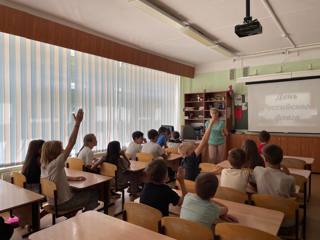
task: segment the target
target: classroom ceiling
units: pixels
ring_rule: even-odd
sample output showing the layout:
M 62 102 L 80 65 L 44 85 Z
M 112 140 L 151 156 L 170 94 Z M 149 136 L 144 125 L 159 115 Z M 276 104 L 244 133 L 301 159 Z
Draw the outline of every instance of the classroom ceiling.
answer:
M 134 6 L 129 0 L 69 0 L 65 1 L 49 0 L 10 0 L 9 2 L 17 3 L 40 12 L 48 14 L 76 24 L 137 48 L 141 49 L 185 63 L 195 65 L 227 59 L 226 57 L 194 40 L 168 24 Z M 207 34 L 212 39 L 221 43 L 233 51 L 237 55 L 247 55 L 259 52 L 293 47 L 283 36 L 261 0 L 251 0 L 251 15 L 259 20 L 263 27 L 263 34 L 239 39 L 234 32 L 234 25 L 242 23 L 245 12 L 245 0 L 150 0 L 149 2 L 154 3 Z M 280 21 L 294 43 L 298 46 L 306 45 L 320 42 L 320 0 L 268 0 Z

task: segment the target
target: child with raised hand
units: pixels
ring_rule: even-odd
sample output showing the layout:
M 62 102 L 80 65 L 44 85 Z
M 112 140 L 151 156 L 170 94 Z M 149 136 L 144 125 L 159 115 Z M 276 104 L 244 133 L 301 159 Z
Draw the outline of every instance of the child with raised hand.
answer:
M 90 166 L 94 161 L 94 155 L 92 150 L 97 144 L 97 140 L 95 135 L 93 134 L 86 134 L 83 140 L 83 145 L 79 152 L 77 157 L 82 160 L 84 161 L 85 165 Z
M 212 200 L 218 188 L 219 182 L 216 176 L 212 173 L 203 173 L 198 176 L 196 180 L 195 185 L 196 194 L 190 193 L 187 194 L 182 205 L 180 216 L 181 218 L 203 224 L 212 230 L 213 223 L 214 225 L 219 218 L 219 217 L 224 216 L 226 220 L 236 220 L 231 218 L 231 216 L 228 217 L 227 213 L 228 211 L 227 207 L 219 203 Z
M 196 147 L 194 143 L 190 142 L 184 142 L 180 145 L 178 149 L 179 153 L 183 156 L 182 165 L 186 171 L 185 178 L 186 179 L 194 181 L 200 172 L 199 165 L 201 161 L 200 157 L 203 150 L 206 145 L 207 145 L 209 137 L 211 132 L 211 128 L 213 127 L 214 119 L 212 118 L 209 123 L 204 135 L 199 145 Z
M 169 216 L 169 204 L 177 205 L 181 206 L 183 202 L 184 197 L 187 193 L 184 181 L 184 169 L 180 167 L 177 172 L 177 176 L 176 177 L 181 187 L 182 194 L 181 198 L 174 190 L 172 190 L 169 186 L 165 184 L 166 180 L 168 177 L 168 172 L 166 164 L 163 160 L 155 160 L 150 163 L 146 169 L 146 173 L 148 181 L 144 186 L 140 199 L 140 203 L 148 205 L 157 209 L 161 212 L 163 216 Z
M 81 191 L 73 192 L 68 184 L 68 180 L 77 181 L 82 181 L 86 179 L 82 176 L 76 177 L 67 177 L 64 169 L 65 163 L 71 152 L 76 142 L 77 137 L 80 125 L 83 119 L 83 112 L 80 108 L 75 116 L 73 113 L 75 124 L 70 137 L 67 145 L 64 150 L 62 146 L 62 142 L 58 141 L 49 141 L 45 143 L 42 148 L 41 161 L 41 177 L 46 178 L 56 184 L 58 195 L 58 207 L 59 211 L 63 211 L 70 210 L 83 207 L 87 210 L 92 210 L 98 206 L 98 193 L 91 189 Z M 53 199 L 48 199 L 48 202 L 53 205 Z
M 221 173 L 220 184 L 220 186 L 225 187 L 232 188 L 238 191 L 240 191 L 246 193 L 246 190 L 248 185 L 250 174 L 250 170 L 246 168 L 244 168 L 246 163 L 246 157 L 245 153 L 242 149 L 236 148 L 229 150 L 228 156 L 228 160 L 231 164 L 231 168 L 227 169 L 223 169 Z

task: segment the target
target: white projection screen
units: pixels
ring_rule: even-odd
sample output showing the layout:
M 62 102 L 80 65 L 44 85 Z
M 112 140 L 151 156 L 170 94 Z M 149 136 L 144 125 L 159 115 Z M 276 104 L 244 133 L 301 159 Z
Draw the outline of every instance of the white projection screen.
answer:
M 248 85 L 248 125 L 249 131 L 257 131 L 266 130 L 272 132 L 297 133 L 320 133 L 320 78 L 315 79 L 299 80 L 293 80 L 282 82 L 276 82 L 253 84 Z

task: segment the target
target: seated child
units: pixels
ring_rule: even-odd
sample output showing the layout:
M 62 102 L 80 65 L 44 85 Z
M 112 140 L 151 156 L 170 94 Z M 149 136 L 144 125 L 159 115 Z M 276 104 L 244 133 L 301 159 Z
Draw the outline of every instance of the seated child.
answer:
M 205 173 L 199 175 L 196 180 L 195 185 L 196 194 L 190 193 L 186 195 L 182 205 L 180 216 L 181 218 L 192 221 L 202 224 L 206 225 L 208 228 L 212 229 L 213 224 L 215 224 L 219 217 L 227 214 L 228 209 L 223 205 L 212 200 L 215 194 L 218 187 L 219 182 L 216 176 L 212 173 Z
M 263 149 L 263 154 L 265 158 L 266 164 L 266 168 L 258 166 L 254 169 L 253 173 L 255 181 L 257 186 L 257 190 L 259 194 L 266 194 L 275 196 L 286 197 L 296 197 L 295 190 L 295 180 L 293 176 L 291 176 L 287 168 L 281 165 L 281 163 L 283 156 L 283 151 L 279 146 L 272 144 L 269 145 L 266 145 Z
M 259 153 L 260 154 L 264 153 L 263 152 L 263 147 L 267 144 L 269 143 L 271 137 L 269 133 L 266 131 L 264 130 L 260 132 L 258 136 L 260 142 L 258 147 Z
M 40 163 L 42 147 L 44 143 L 44 140 L 32 140 L 29 144 L 27 153 L 22 169 L 22 173 L 26 178 L 26 188 L 33 191 L 38 192 L 39 192 L 40 188 L 39 189 L 41 170 L 41 163 Z
M 108 143 L 106 155 L 101 158 L 100 160 L 96 161 L 92 167 L 92 169 L 96 169 L 99 166 L 104 162 L 107 162 L 113 164 L 117 166 L 117 174 L 118 172 L 117 179 L 118 187 L 122 187 L 127 186 L 128 182 L 128 178 L 126 172 L 130 166 L 130 162 L 129 161 L 122 150 L 121 149 L 120 142 L 116 141 L 112 141 Z
M 148 181 L 144 186 L 140 199 L 140 203 L 148 205 L 157 209 L 161 212 L 163 216 L 169 216 L 169 204 L 177 205 L 181 206 L 181 205 L 186 194 L 186 189 L 184 181 L 184 172 L 183 168 L 179 168 L 177 174 L 177 179 L 179 182 L 181 187 L 182 195 L 181 197 L 167 185 L 165 183 L 168 176 L 167 166 L 163 160 L 155 160 L 150 163 L 146 169 L 146 173 Z
M 159 135 L 157 131 L 153 129 L 152 129 L 148 131 L 148 136 L 149 140 L 151 141 L 143 145 L 141 152 L 149 153 L 149 154 L 153 155 L 154 159 L 159 159 L 157 158 L 161 157 L 165 158 L 166 157 L 164 149 L 158 144 L 157 145 L 157 140 Z
M 159 137 L 158 135 L 157 144 L 158 144 L 162 147 L 167 147 L 167 141 L 170 137 L 170 130 L 164 127 L 160 127 L 158 131 Z
M 250 173 L 249 169 L 242 168 L 245 166 L 246 160 L 245 156 L 245 152 L 241 149 L 240 149 L 235 148 L 230 150 L 228 156 L 228 160 L 230 163 L 232 167 L 228 169 L 223 169 L 221 173 L 220 184 L 220 186 L 225 187 L 232 188 L 238 191 L 244 192 L 245 193 L 246 191 L 249 179 Z
M 246 154 L 246 167 L 253 169 L 257 166 L 261 166 L 264 167 L 265 165 L 264 160 L 261 155 L 260 156 L 256 143 L 252 140 L 248 139 L 243 143 L 242 148 L 242 150 L 244 150 Z
M 129 159 L 134 160 L 136 160 L 136 153 L 141 152 L 142 148 L 142 143 L 145 143 L 146 141 L 144 137 L 144 134 L 140 131 L 136 131 L 132 133 L 132 137 L 133 141 L 131 142 L 126 150 L 126 155 Z
M 70 154 L 76 142 L 77 137 L 80 125 L 82 121 L 83 117 L 83 112 L 80 108 L 76 116 L 74 114 L 75 124 L 67 145 L 64 150 L 62 146 L 62 142 L 58 141 L 51 141 L 45 142 L 42 148 L 41 159 L 41 177 L 46 178 L 56 184 L 58 195 L 58 210 L 63 211 L 71 210 L 77 208 L 83 207 L 87 210 L 92 210 L 98 206 L 98 198 L 99 196 L 97 191 L 90 189 L 79 191 L 72 191 L 68 183 L 68 180 L 77 181 L 82 181 L 86 179 L 82 176 L 76 177 L 67 177 L 64 169 L 66 161 Z M 48 199 L 48 202 L 53 206 L 53 199 Z
M 200 172 L 199 165 L 200 163 L 201 153 L 206 145 L 207 145 L 213 123 L 212 118 L 201 141 L 199 145 L 196 147 L 194 143 L 190 142 L 187 142 L 181 143 L 178 149 L 179 153 L 183 156 L 182 165 L 185 170 L 186 174 L 185 175 L 185 179 L 194 181 Z
M 84 161 L 85 165 L 89 166 L 93 164 L 94 158 L 93 152 L 92 150 L 97 144 L 97 140 L 95 135 L 93 134 L 86 134 L 83 140 L 83 145 L 79 152 L 77 157 L 82 160 Z
M 170 148 L 178 148 L 179 146 L 182 142 L 180 139 L 180 135 L 178 131 L 174 131 L 173 133 L 172 131 L 172 138 L 168 140 L 167 145 Z

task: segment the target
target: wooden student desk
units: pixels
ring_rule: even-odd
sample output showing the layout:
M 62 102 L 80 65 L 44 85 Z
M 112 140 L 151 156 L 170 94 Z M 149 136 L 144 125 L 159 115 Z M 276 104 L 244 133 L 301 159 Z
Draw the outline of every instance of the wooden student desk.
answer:
M 104 213 L 108 213 L 109 193 L 109 188 L 110 182 L 112 178 L 110 177 L 105 176 L 97 174 L 82 171 L 72 170 L 74 169 L 65 168 L 66 175 L 69 177 L 77 177 L 82 176 L 86 178 L 86 180 L 82 181 L 69 181 L 69 186 L 75 190 L 82 190 L 87 188 L 96 187 L 98 188 L 101 194 L 100 195 L 101 198 L 104 203 Z
M 275 235 L 277 235 L 279 229 L 285 215 L 281 212 L 264 208 L 243 204 L 238 203 L 216 198 L 214 200 L 227 206 L 228 210 L 228 214 L 234 216 L 238 219 L 239 223 L 238 224 L 249 227 L 257 229 Z M 169 211 L 174 214 L 179 216 L 180 214 L 181 207 L 174 206 L 170 205 Z
M 150 240 L 173 240 L 171 238 L 130 223 L 95 211 L 90 211 L 77 215 L 76 216 L 67 220 L 45 229 L 31 235 L 29 240 L 55 240 L 59 239 L 72 240 L 88 240 L 92 239 L 97 240 L 125 240 L 129 239 Z
M 45 197 L 41 195 L 25 189 L 14 185 L 5 181 L 0 180 L 0 213 L 8 211 L 22 206 L 31 205 L 32 212 L 30 213 L 32 216 L 32 223 L 33 231 L 39 230 L 40 226 L 39 206 L 39 202 L 43 200 Z
M 139 161 L 131 160 L 130 161 L 130 169 L 129 167 L 128 171 L 133 172 L 137 172 L 142 171 L 148 166 L 148 162 Z
M 182 155 L 174 153 L 170 153 L 166 159 L 163 160 L 166 162 L 167 166 L 171 168 L 173 171 L 177 171 L 178 167 L 180 166 L 180 162 L 182 159 Z

